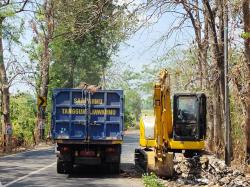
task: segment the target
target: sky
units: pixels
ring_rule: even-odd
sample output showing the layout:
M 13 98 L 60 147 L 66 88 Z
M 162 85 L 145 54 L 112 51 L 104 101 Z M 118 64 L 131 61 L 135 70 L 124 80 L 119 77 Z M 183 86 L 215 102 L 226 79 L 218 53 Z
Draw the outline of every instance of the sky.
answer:
M 192 40 L 193 36 L 192 29 L 188 28 L 183 29 L 179 31 L 174 32 L 172 36 L 167 40 L 161 41 L 161 37 L 167 34 L 172 27 L 175 17 L 170 14 L 166 14 L 161 17 L 156 23 L 153 23 L 149 26 L 144 26 L 138 31 L 132 35 L 125 41 L 121 44 L 117 57 L 112 58 L 116 62 L 121 62 L 129 65 L 137 71 L 140 71 L 143 65 L 146 65 L 151 63 L 169 52 L 173 49 L 179 47 L 177 48 L 182 48 L 186 46 Z

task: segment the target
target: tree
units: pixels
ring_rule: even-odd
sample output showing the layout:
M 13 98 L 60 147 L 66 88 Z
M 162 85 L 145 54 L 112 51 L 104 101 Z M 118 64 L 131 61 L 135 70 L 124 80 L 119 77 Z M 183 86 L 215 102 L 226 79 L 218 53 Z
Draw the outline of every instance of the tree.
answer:
M 19 144 L 21 144 L 29 146 L 34 144 L 35 142 L 35 133 L 34 135 L 35 130 L 36 116 L 35 118 L 36 108 L 36 102 L 34 96 L 31 95 L 26 93 L 18 93 L 14 95 L 12 95 L 11 100 L 10 111 L 11 109 L 11 119 L 13 126 L 13 134 L 17 139 Z
M 110 0 L 104 1 L 100 0 L 96 1 L 87 1 L 77 0 L 73 3 L 69 1 L 53 0 L 44 0 L 41 5 L 37 3 L 34 19 L 30 22 L 35 35 L 33 41 L 36 46 L 31 57 L 38 62 L 38 70 L 36 84 L 37 94 L 49 100 L 48 94 L 49 88 L 58 87 L 76 87 L 81 82 L 85 81 L 92 84 L 99 84 L 104 70 L 108 65 L 112 55 L 117 48 L 118 43 L 124 38 L 124 25 L 123 8 L 117 6 Z M 38 111 L 38 124 L 45 121 L 44 108 L 44 112 Z M 39 132 L 36 136 L 39 137 Z
M 53 53 L 53 59 L 55 63 L 52 66 L 52 79 L 53 85 L 60 87 L 74 87 L 78 86 L 80 82 L 84 81 L 91 84 L 99 84 L 105 73 L 105 70 L 109 65 L 111 61 L 111 56 L 117 51 L 119 43 L 126 37 L 125 26 L 128 22 L 124 15 L 124 11 L 125 7 L 121 7 L 109 0 L 107 1 L 75 1 L 75 3 L 65 2 L 59 2 L 56 6 L 56 35 L 52 49 Z M 65 37 L 56 37 L 62 35 Z M 68 69 L 64 67 L 68 65 Z
M 207 92 L 209 104 L 208 107 L 211 115 L 209 115 L 210 120 L 210 133 L 211 131 L 210 142 L 211 148 L 217 151 L 217 156 L 222 156 L 223 152 L 224 139 L 223 132 L 223 120 L 224 110 L 223 106 L 224 100 L 224 57 L 223 52 L 224 34 L 224 1 L 218 0 L 209 1 L 207 0 L 200 1 L 196 0 L 177 0 L 175 1 L 147 1 L 143 7 L 148 11 L 149 19 L 155 16 L 158 18 L 165 14 L 174 14 L 178 17 L 174 24 L 161 39 L 161 41 L 166 40 L 179 31 L 184 29 L 185 24 L 192 26 L 194 33 L 194 40 L 189 42 L 194 43 L 196 48 L 196 61 L 199 67 L 197 70 L 195 81 L 201 83 L 196 87 Z M 210 55 L 212 60 L 209 59 Z
M 31 56 L 38 61 L 38 70 L 36 83 L 36 87 L 37 95 L 46 99 L 47 100 L 48 93 L 49 77 L 49 73 L 51 61 L 51 57 L 50 46 L 52 42 L 54 31 L 55 24 L 54 23 L 54 0 L 43 0 L 42 4 L 36 3 L 34 17 L 31 21 L 31 26 L 33 31 L 35 35 L 34 36 L 33 43 L 36 44 L 36 56 Z M 37 118 L 36 139 L 36 143 L 38 143 L 39 139 L 44 137 L 41 133 L 41 128 L 44 127 L 40 125 L 45 123 L 45 113 L 46 107 L 40 107 L 37 112 Z
M 243 0 L 242 2 L 244 27 L 244 31 L 245 37 L 244 36 L 245 42 L 244 41 L 245 49 L 245 54 L 247 70 L 247 76 L 248 78 L 246 83 L 247 85 L 247 92 L 245 98 L 245 108 L 246 118 L 245 127 L 246 145 L 246 160 L 250 165 L 250 4 L 249 0 Z
M 225 87 L 224 76 L 224 56 L 223 52 L 224 46 L 224 19 L 225 19 L 223 14 L 224 10 L 224 1 L 214 1 L 214 8 L 211 7 L 211 1 L 203 0 L 203 5 L 204 3 L 205 9 L 204 16 L 207 17 L 209 25 L 209 33 L 211 44 L 211 52 L 212 58 L 216 68 L 215 68 L 212 85 L 213 85 L 213 101 L 214 129 L 213 134 L 214 140 L 213 142 L 216 148 L 216 152 L 218 156 L 222 156 L 223 152 L 222 149 L 224 144 L 223 127 L 223 123 L 224 107 L 223 109 Z M 218 18 L 220 22 L 216 23 L 216 18 Z
M 18 13 L 23 11 L 29 0 L 16 1 L 14 0 L 4 0 L 0 2 L 0 83 L 1 87 L 2 105 L 2 133 L 3 137 L 2 139 L 6 140 L 6 150 L 10 152 L 10 144 L 11 134 L 5 136 L 7 124 L 11 129 L 10 110 L 10 97 L 9 88 L 10 86 L 8 80 L 6 69 L 4 62 L 4 52 L 3 43 L 5 28 L 4 22 L 8 17 L 13 16 Z

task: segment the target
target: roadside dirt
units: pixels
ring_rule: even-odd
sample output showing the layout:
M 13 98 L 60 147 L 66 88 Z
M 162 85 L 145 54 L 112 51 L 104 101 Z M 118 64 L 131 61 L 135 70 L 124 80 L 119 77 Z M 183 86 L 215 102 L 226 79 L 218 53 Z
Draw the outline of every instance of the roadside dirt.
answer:
M 163 184 L 167 187 L 177 187 L 182 186 L 186 187 L 201 186 L 215 186 L 238 187 L 250 187 L 250 173 L 246 173 L 246 169 L 241 165 L 231 167 L 227 167 L 224 162 L 224 161 L 219 159 L 212 155 L 205 155 L 201 157 L 195 157 L 187 159 L 181 154 L 176 154 L 174 163 L 175 175 L 172 179 L 160 179 Z M 135 172 L 134 165 L 129 165 L 130 169 L 126 169 L 122 175 L 129 177 L 137 177 L 143 175 L 138 171 Z M 139 131 L 135 129 L 131 129 L 124 132 L 128 135 L 139 136 Z
M 234 169 L 225 165 L 224 161 L 218 159 L 211 155 L 202 156 L 201 158 L 197 157 L 186 159 L 181 155 L 177 155 L 175 161 L 175 167 L 174 165 L 175 173 L 175 177 L 170 180 L 165 180 L 161 179 L 165 186 L 171 186 L 175 187 L 180 186 L 184 186 L 188 187 L 191 186 L 216 186 L 237 187 L 246 187 L 250 186 L 250 175 L 243 172 L 244 168 L 240 168 Z

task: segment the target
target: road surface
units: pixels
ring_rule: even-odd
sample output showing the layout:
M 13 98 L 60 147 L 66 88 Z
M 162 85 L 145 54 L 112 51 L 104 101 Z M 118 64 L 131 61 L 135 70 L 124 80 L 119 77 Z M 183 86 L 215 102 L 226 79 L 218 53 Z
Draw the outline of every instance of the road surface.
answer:
M 120 175 L 115 175 L 105 174 L 105 172 L 96 167 L 94 169 L 78 167 L 74 168 L 74 173 L 69 175 L 63 174 L 57 174 L 56 169 L 56 158 L 53 146 L 45 149 L 25 152 L 3 157 L 0 157 L 0 187 L 3 186 L 17 187 L 24 186 L 40 187 L 45 186 L 60 186 L 65 187 L 70 186 L 79 187 L 77 186 L 99 187 L 99 186 L 108 187 L 116 186 L 123 187 L 143 187 L 142 182 L 140 178 L 140 175 L 136 175 L 134 168 L 133 162 L 134 156 L 134 148 L 138 146 L 138 133 L 132 132 L 125 134 L 124 141 L 122 152 L 122 163 L 121 167 L 122 171 Z

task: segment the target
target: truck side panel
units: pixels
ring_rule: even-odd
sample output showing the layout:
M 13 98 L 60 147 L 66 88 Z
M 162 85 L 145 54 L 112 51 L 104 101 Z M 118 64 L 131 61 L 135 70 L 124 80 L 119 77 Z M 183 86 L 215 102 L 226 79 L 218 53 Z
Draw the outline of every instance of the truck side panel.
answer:
M 91 96 L 91 109 L 89 128 L 88 130 L 90 139 L 93 140 L 101 140 L 116 139 L 121 140 L 122 138 L 122 133 L 123 115 L 123 98 L 121 94 L 122 93 L 110 91 L 104 91 L 102 92 L 97 92 L 92 95 Z
M 87 126 L 86 111 L 87 113 L 86 103 L 82 102 L 86 100 L 87 93 L 81 90 L 69 89 L 55 89 L 53 93 L 52 101 L 53 105 L 52 114 L 52 138 L 55 139 L 86 139 L 87 137 Z

